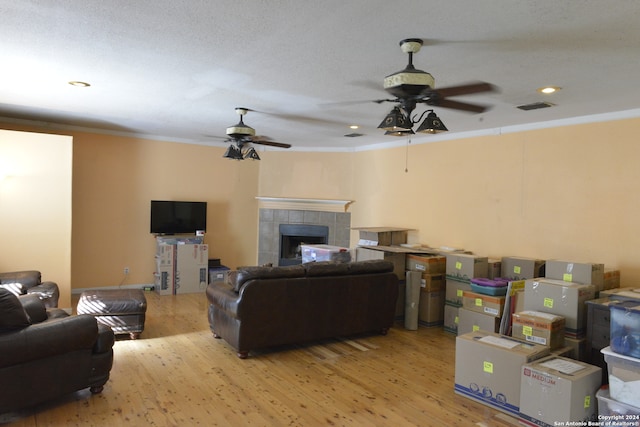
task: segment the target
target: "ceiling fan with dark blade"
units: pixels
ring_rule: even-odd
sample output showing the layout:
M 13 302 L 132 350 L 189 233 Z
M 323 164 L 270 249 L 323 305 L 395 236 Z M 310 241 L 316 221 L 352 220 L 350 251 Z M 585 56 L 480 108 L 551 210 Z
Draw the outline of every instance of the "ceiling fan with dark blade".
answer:
M 496 91 L 496 87 L 490 83 L 478 82 L 436 89 L 434 77 L 427 72 L 416 69 L 413 64 L 413 54 L 419 52 L 424 40 L 416 38 L 403 39 L 400 43 L 402 51 L 408 54 L 408 65 L 403 69 L 384 78 L 384 89 L 396 98 L 375 100 L 375 103 L 392 102 L 397 104 L 378 127 L 387 130 L 387 134 L 399 136 L 413 133 L 413 125 L 421 121 L 425 113 L 429 113 L 426 120 L 419 127 L 416 132 L 435 133 L 448 130 L 431 109 L 424 112 L 416 119 L 412 114 L 418 104 L 425 104 L 429 106 L 453 109 L 475 113 L 481 113 L 487 110 L 488 106 L 457 101 L 449 99 L 451 97 Z
M 246 108 L 238 107 L 234 110 L 240 115 L 240 121 L 236 124 L 226 129 L 227 141 L 232 143 L 222 157 L 238 160 L 249 159 L 256 160 L 260 160 L 259 155 L 253 147 L 245 147 L 249 144 L 253 144 L 269 146 L 288 149 L 292 146 L 289 144 L 272 141 L 268 137 L 255 135 L 255 129 L 245 124 L 242 117 L 252 110 Z

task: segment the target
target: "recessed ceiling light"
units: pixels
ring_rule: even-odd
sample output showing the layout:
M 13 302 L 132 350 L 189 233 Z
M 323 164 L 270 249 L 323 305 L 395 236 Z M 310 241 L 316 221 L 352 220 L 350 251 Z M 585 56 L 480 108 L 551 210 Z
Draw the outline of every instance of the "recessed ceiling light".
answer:
M 545 94 L 551 94 L 561 89 L 560 87 L 552 86 L 546 86 L 548 87 L 543 87 L 538 89 L 538 92 Z
M 68 84 L 69 84 L 76 87 L 87 87 L 91 86 L 89 83 L 81 81 L 69 81 Z
M 357 125 L 350 125 L 349 127 L 350 129 L 354 129 L 354 130 L 359 128 L 359 126 Z

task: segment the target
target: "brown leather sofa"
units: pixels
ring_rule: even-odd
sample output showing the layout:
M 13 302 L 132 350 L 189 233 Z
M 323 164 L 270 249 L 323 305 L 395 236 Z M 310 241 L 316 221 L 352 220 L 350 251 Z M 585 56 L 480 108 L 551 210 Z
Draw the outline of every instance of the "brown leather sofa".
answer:
M 114 334 L 110 328 L 98 324 L 95 318 L 89 315 L 70 316 L 62 309 L 47 309 L 37 295 L 30 294 L 18 297 L 8 290 L 0 287 L 0 413 L 11 412 L 38 404 L 54 398 L 89 387 L 92 393 L 100 393 L 109 377 L 113 361 Z
M 228 282 L 213 282 L 207 288 L 206 294 L 209 302 L 208 319 L 214 337 L 223 339 L 236 350 L 239 358 L 246 358 L 250 350 L 374 332 L 385 334 L 393 324 L 398 293 L 398 278 L 393 272 L 393 263 L 382 260 L 372 260 L 348 263 L 321 262 L 282 267 L 244 267 L 230 273 Z
M 29 270 L 25 271 L 5 272 L 0 272 L 0 288 L 8 289 L 16 295 L 35 294 L 41 299 L 47 308 L 54 308 L 58 307 L 59 295 L 59 289 L 56 283 L 51 281 L 41 282 L 41 272 L 34 270 Z

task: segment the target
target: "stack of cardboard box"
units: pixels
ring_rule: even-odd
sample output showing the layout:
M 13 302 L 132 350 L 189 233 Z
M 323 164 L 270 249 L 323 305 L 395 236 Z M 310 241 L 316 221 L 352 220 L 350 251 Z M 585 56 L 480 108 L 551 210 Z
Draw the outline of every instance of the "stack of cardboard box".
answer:
M 403 320 L 408 311 L 417 311 L 419 324 L 423 326 L 434 326 L 443 324 L 445 257 L 435 250 L 407 245 L 408 229 L 392 227 L 358 227 L 353 229 L 360 231 L 358 245 L 355 249 L 355 260 L 386 259 L 394 264 L 394 272 L 399 278 L 399 295 L 396 307 L 396 320 Z M 407 273 L 412 281 L 419 282 L 420 291 L 413 302 L 406 297 L 412 298 L 410 290 L 407 286 Z
M 614 290 L 621 283 L 618 269 L 605 272 L 603 264 L 574 262 L 518 257 L 502 257 L 501 276 L 510 280 L 510 285 L 523 285 L 512 301 L 507 300 L 502 319 L 509 317 L 508 334 L 491 334 L 492 322 L 486 329 L 459 334 L 456 340 L 456 368 L 455 391 L 461 394 L 518 417 L 521 423 L 529 425 L 555 425 L 559 421 L 585 422 L 597 420 L 598 410 L 596 402 L 601 401 L 609 415 L 615 406 L 606 392 L 598 391 L 602 382 L 602 367 L 588 364 L 584 359 L 584 349 L 587 320 L 587 302 L 599 295 L 620 295 L 621 299 L 633 300 L 635 296 L 640 298 L 640 292 Z M 472 310 L 482 307 L 485 314 L 499 309 L 501 301 L 485 298 L 479 303 L 472 293 L 462 290 L 463 307 L 458 310 Z M 630 365 L 625 360 L 624 373 L 625 381 L 629 380 L 629 365 L 640 384 L 640 358 L 636 366 Z M 619 357 L 606 354 L 615 369 Z M 454 275 L 447 264 L 447 280 L 455 280 Z M 636 324 L 640 326 L 640 305 L 639 301 Z M 447 304 L 454 297 L 448 289 Z M 514 376 L 518 377 L 516 394 L 513 380 Z
M 443 320 L 445 280 L 445 271 L 446 259 L 444 256 L 428 254 L 406 254 L 406 260 L 407 282 L 413 277 L 420 281 L 420 289 L 418 305 L 418 321 L 419 325 L 429 327 L 443 324 Z
M 457 334 L 460 322 L 460 313 L 462 309 L 464 292 L 471 292 L 471 278 L 487 278 L 489 268 L 488 257 L 471 254 L 454 253 L 446 255 L 446 282 L 444 316 L 444 330 Z M 483 313 L 478 313 L 489 317 L 487 320 L 491 322 L 500 317 L 500 313 L 496 316 Z M 473 314 L 467 313 L 470 318 Z

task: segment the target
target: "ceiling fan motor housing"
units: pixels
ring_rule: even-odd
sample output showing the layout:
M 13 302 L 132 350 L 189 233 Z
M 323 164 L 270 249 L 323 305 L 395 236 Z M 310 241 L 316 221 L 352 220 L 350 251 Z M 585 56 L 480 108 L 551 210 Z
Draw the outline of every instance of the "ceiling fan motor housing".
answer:
M 427 91 L 435 87 L 435 81 L 432 75 L 424 71 L 415 69 L 406 69 L 387 76 L 384 80 L 384 89 L 391 94 L 399 98 L 423 95 Z
M 231 137 L 235 138 L 239 138 L 249 136 L 255 136 L 255 130 L 241 122 L 237 124 L 226 129 L 226 134 Z

